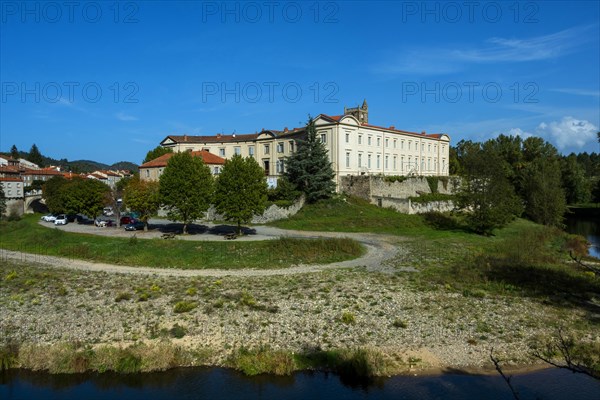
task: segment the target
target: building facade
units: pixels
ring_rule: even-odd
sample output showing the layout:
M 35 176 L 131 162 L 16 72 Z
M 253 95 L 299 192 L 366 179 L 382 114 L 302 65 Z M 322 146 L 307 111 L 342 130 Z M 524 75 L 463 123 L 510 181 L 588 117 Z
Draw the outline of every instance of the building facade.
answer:
M 158 181 L 164 170 L 169 160 L 173 155 L 175 153 L 167 153 L 155 159 L 142 164 L 139 168 L 139 175 L 141 180 Z M 214 154 L 206 151 L 192 151 L 193 156 L 202 158 L 204 163 L 209 167 L 213 175 L 218 175 L 220 172 L 226 160 Z
M 398 175 L 441 176 L 448 175 L 448 169 L 450 138 L 447 134 L 431 134 L 410 132 L 397 129 L 393 126 L 385 127 L 368 124 L 368 106 L 365 100 L 362 106 L 354 108 L 345 108 L 345 115 L 331 116 L 320 114 L 314 120 L 318 138 L 327 148 L 338 186 L 342 176 L 371 174 L 382 175 Z M 267 176 L 275 179 L 283 173 L 285 167 L 284 160 L 293 153 L 298 145 L 297 141 L 306 138 L 305 128 L 295 128 L 290 130 L 286 128 L 280 131 L 274 130 L 263 130 L 256 134 L 207 136 L 173 135 L 167 136 L 160 144 L 175 151 L 206 151 L 224 158 L 237 154 L 254 157 L 264 169 Z

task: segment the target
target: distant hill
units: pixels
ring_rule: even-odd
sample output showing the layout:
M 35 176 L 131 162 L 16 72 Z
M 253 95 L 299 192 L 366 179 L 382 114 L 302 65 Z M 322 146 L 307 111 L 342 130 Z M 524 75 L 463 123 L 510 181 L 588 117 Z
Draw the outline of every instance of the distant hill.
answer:
M 43 160 L 45 166 L 53 165 L 60 166 L 62 170 L 78 173 L 85 172 L 92 172 L 96 170 L 104 170 L 111 169 L 128 170 L 132 172 L 138 172 L 138 165 L 128 161 L 121 161 L 111 165 L 91 160 L 81 160 L 69 161 L 66 159 L 54 159 L 50 157 L 42 156 Z M 28 154 L 29 153 L 20 151 L 19 154 L 21 158 L 27 158 Z M 11 153 L 0 153 L 9 157 Z

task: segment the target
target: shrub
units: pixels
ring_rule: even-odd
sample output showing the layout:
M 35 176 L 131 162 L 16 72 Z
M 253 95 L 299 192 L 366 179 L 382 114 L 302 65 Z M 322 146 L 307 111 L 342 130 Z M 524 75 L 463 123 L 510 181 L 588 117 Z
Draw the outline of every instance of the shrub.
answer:
M 278 375 L 289 375 L 295 370 L 295 364 L 292 355 L 286 352 L 279 350 L 272 350 L 267 347 L 261 347 L 257 349 L 249 350 L 242 347 L 229 358 L 228 363 L 230 367 L 240 370 L 245 374 L 251 376 L 268 373 Z
M 346 324 L 353 324 L 355 321 L 355 317 L 353 313 L 349 312 L 343 312 L 340 318 L 341 322 L 345 323 Z
M 192 310 L 198 306 L 195 302 L 184 301 L 180 301 L 175 304 L 173 311 L 176 313 L 183 313 L 188 312 Z
M 175 324 L 169 331 L 170 336 L 174 338 L 180 338 L 184 337 L 187 332 L 186 329 L 178 324 Z
M 403 329 L 408 327 L 408 323 L 405 320 L 397 319 L 392 323 L 392 325 L 397 328 L 403 328 Z
M 129 300 L 131 299 L 131 294 L 127 292 L 120 292 L 115 298 L 115 302 L 119 302 Z

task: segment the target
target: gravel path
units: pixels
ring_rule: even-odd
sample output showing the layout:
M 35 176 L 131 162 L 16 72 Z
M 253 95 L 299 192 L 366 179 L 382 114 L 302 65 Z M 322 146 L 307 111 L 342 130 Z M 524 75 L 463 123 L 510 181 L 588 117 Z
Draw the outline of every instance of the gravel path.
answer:
M 222 277 L 227 276 L 255 276 L 288 275 L 318 272 L 331 269 L 344 268 L 364 267 L 368 270 L 385 272 L 387 261 L 393 259 L 398 253 L 397 245 L 402 239 L 390 236 L 365 233 L 313 232 L 285 230 L 277 228 L 264 226 L 256 226 L 251 229 L 252 233 L 236 239 L 242 241 L 269 240 L 284 236 L 296 238 L 340 238 L 344 237 L 353 239 L 364 245 L 367 251 L 363 256 L 350 260 L 328 264 L 306 265 L 301 264 L 290 268 L 278 269 L 239 269 L 235 270 L 207 269 L 190 270 L 186 269 L 168 269 L 137 266 L 127 266 L 93 262 L 77 259 L 20 252 L 0 249 L 0 259 L 35 263 L 53 267 L 72 269 L 76 270 L 165 276 L 181 276 L 185 277 L 202 276 Z M 100 228 L 90 225 L 69 224 L 56 227 L 64 231 L 118 237 L 129 237 L 134 234 L 141 239 L 159 238 L 170 225 L 163 223 L 160 230 L 130 232 L 116 228 Z M 200 233 L 183 236 L 178 236 L 176 240 L 188 240 L 207 241 L 224 240 L 221 233 L 229 231 L 229 227 L 208 224 L 201 226 L 193 226 L 192 230 Z M 40 221 L 40 225 L 48 227 L 54 226 Z

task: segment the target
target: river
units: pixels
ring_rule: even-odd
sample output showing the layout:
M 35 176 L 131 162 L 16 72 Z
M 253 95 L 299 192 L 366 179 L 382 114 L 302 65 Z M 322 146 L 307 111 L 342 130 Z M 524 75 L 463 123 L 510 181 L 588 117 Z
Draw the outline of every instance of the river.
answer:
M 143 374 L 123 375 L 109 373 L 99 374 L 52 375 L 44 373 L 19 370 L 8 371 L 0 375 L 0 398 L 5 400 L 30 399 L 92 400 L 97 399 L 139 399 L 150 400 L 173 399 L 290 399 L 462 399 L 513 399 L 508 387 L 499 375 L 473 375 L 456 373 L 428 376 L 398 376 L 361 384 L 341 379 L 334 374 L 301 372 L 288 377 L 264 376 L 248 377 L 231 370 L 219 368 L 179 368 L 164 372 Z M 600 398 L 600 382 L 586 376 L 553 368 L 514 376 L 512 382 L 522 399 L 551 399 L 587 400 Z
M 589 254 L 597 258 L 600 258 L 600 209 L 578 209 L 572 214 L 568 214 L 565 220 L 565 229 L 567 232 L 581 235 L 587 238 L 591 245 L 589 250 Z

